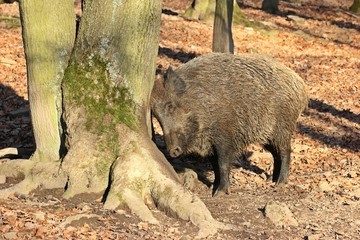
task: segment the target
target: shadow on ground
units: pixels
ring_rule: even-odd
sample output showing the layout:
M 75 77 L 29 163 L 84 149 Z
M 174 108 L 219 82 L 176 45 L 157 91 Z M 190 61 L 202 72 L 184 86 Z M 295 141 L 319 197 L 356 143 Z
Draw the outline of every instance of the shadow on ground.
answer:
M 21 157 L 29 157 L 35 147 L 33 137 L 29 108 L 29 104 L 27 100 L 17 94 L 11 87 L 0 84 L 0 149 L 7 148 L 16 148 L 20 149 L 19 154 L 21 154 Z
M 318 123 L 319 122 L 326 126 L 312 126 L 301 123 L 298 124 L 298 128 L 301 133 L 307 135 L 313 139 L 321 142 L 328 146 L 333 148 L 338 147 L 342 148 L 347 149 L 354 152 L 360 152 L 360 134 L 359 129 L 355 125 L 351 123 L 360 124 L 360 115 L 352 112 L 348 109 L 344 110 L 340 110 L 331 105 L 327 104 L 320 100 L 310 99 L 309 106 L 309 110 L 305 111 L 304 114 L 305 116 L 316 119 Z M 350 122 L 350 124 L 344 124 L 341 119 L 345 119 Z

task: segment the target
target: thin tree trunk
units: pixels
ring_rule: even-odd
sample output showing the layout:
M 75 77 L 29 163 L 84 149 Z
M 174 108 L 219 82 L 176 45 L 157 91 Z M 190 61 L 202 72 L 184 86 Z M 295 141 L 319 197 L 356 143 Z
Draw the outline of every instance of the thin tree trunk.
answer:
M 32 122 L 36 146 L 36 151 L 34 157 L 41 161 L 57 161 L 59 157 L 61 141 L 61 126 L 60 122 L 61 108 L 61 95 L 60 86 L 61 80 L 74 44 L 75 36 L 75 16 L 73 8 L 73 1 L 69 0 L 55 0 L 49 1 L 27 0 L 25 1 L 20 1 L 20 9 L 22 25 L 22 30 L 27 67 L 28 88 Z
M 214 23 L 213 38 L 213 52 L 234 53 L 234 44 L 232 34 L 232 24 L 233 10 L 234 0 L 216 0 L 216 6 Z

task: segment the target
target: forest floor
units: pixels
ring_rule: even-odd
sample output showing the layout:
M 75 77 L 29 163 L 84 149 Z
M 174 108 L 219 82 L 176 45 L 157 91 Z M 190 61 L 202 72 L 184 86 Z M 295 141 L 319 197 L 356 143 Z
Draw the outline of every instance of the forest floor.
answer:
M 212 198 L 209 183 L 214 179 L 209 163 L 195 159 L 182 159 L 173 161 L 191 166 L 200 176 L 193 191 L 204 201 L 216 220 L 234 225 L 234 229 L 221 231 L 208 239 L 360 239 L 360 18 L 347 12 L 352 0 L 337 1 L 333 0 L 300 0 L 293 3 L 280 1 L 280 13 L 274 16 L 260 11 L 261 1 L 243 0 L 242 10 L 249 21 L 233 27 L 235 54 L 248 53 L 261 53 L 273 56 L 294 70 L 305 80 L 310 100 L 309 107 L 300 118 L 292 142 L 292 161 L 289 184 L 280 188 L 266 181 L 266 176 L 271 173 L 272 159 L 268 153 L 255 146 L 249 147 L 248 160 L 240 167 L 233 167 L 231 174 L 231 194 Z M 170 217 L 159 211 L 154 212 L 162 224 L 152 225 L 141 221 L 126 209 L 111 211 L 102 209 L 100 199 L 94 202 L 78 201 L 63 201 L 60 190 L 35 192 L 27 196 L 15 195 L 8 199 L 0 199 L 0 239 L 193 239 L 199 230 L 189 222 Z M 13 147 L 23 149 L 23 157 L 28 157 L 34 145 L 28 109 L 26 71 L 17 4 L 0 4 L 0 148 Z M 212 34 L 212 23 L 185 19 L 181 16 L 190 0 L 164 0 L 158 65 L 159 73 L 171 65 L 175 67 L 199 55 L 211 52 Z M 290 209 L 286 214 L 289 219 L 276 220 L 266 213 L 273 204 Z M 0 179 L 1 184 L 5 179 Z

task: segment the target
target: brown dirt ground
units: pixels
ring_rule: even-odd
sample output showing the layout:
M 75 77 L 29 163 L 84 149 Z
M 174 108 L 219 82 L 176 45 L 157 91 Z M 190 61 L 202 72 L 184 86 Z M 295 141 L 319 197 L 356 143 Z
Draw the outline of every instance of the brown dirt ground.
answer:
M 262 53 L 274 56 L 302 76 L 307 84 L 310 98 L 309 109 L 301 116 L 292 143 L 293 150 L 290 183 L 281 189 L 266 181 L 266 176 L 271 173 L 272 161 L 268 154 L 255 146 L 249 148 L 249 159 L 242 167 L 233 167 L 231 180 L 232 194 L 213 198 L 208 186 L 214 176 L 207 162 L 192 158 L 172 160 L 175 165 L 189 166 L 196 170 L 202 181 L 197 181 L 194 190 L 202 199 L 217 220 L 235 225 L 233 230 L 221 231 L 210 239 L 360 239 L 360 32 L 360 18 L 345 11 L 351 4 L 353 0 L 331 1 L 300 0 L 294 3 L 280 1 L 280 15 L 270 15 L 259 10 L 262 1 L 243 0 L 242 11 L 253 22 L 261 22 L 261 27 L 236 25 L 233 30 L 236 53 Z M 61 190 L 36 192 L 28 196 L 17 195 L 7 199 L 0 199 L 0 239 L 193 239 L 198 230 L 190 223 L 170 217 L 159 211 L 153 212 L 161 221 L 162 225 L 151 225 L 141 221 L 126 209 L 111 211 L 102 209 L 100 197 L 83 196 L 76 201 L 61 201 Z M 28 110 L 26 79 L 26 70 L 20 28 L 8 21 L 19 22 L 17 3 L 9 5 L 0 5 L 0 148 L 15 147 L 30 149 L 34 148 Z M 170 65 L 176 66 L 194 57 L 211 51 L 212 31 L 211 23 L 187 20 L 180 17 L 190 0 L 164 0 L 158 66 L 160 73 Z M 287 204 L 299 226 L 286 225 L 277 228 L 264 214 L 264 207 L 271 199 Z M 7 186 L 15 183 L 18 179 L 8 179 Z

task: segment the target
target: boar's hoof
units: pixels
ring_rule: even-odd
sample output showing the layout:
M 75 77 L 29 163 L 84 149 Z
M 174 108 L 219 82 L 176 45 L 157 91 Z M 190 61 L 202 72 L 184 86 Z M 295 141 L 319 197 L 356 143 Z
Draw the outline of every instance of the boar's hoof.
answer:
M 279 179 L 276 183 L 276 186 L 280 187 L 283 186 L 287 184 L 287 180 L 279 181 Z
M 172 148 L 169 152 L 169 153 L 172 158 L 176 158 L 180 156 L 182 154 L 182 150 L 181 147 L 177 146 L 178 147 Z
M 286 184 L 288 181 L 288 179 L 287 174 L 280 174 L 279 176 L 275 178 L 273 175 L 273 182 L 275 182 L 277 186 L 281 186 Z
M 226 194 L 230 194 L 230 190 L 229 187 L 223 187 L 225 188 L 218 187 L 216 188 L 214 188 L 212 193 L 212 197 L 222 196 L 222 195 Z

